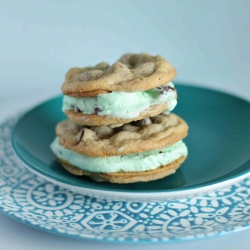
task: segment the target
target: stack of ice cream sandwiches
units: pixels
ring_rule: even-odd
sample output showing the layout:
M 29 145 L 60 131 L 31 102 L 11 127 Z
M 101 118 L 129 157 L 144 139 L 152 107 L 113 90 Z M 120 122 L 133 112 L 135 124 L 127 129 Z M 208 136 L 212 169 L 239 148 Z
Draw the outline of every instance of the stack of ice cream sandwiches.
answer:
M 105 181 L 123 184 L 127 183 L 144 182 L 159 179 L 174 173 L 187 158 L 187 148 L 182 139 L 186 137 L 188 132 L 188 126 L 184 120 L 171 112 L 177 104 L 177 92 L 174 85 L 171 81 L 177 75 L 173 66 L 161 56 L 153 56 L 144 53 L 142 54 L 125 54 L 118 61 L 111 65 L 105 62 L 100 63 L 93 67 L 73 68 L 67 72 L 62 88 L 64 96 L 62 109 L 70 120 L 61 121 L 56 127 L 57 136 L 51 145 L 51 149 L 64 168 L 73 175 L 87 176 L 96 181 Z

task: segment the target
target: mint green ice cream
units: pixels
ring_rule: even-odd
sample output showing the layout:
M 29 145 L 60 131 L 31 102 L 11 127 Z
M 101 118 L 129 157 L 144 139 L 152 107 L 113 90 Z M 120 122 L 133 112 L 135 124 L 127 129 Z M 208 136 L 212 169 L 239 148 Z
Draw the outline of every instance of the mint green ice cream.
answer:
M 167 86 L 172 87 L 168 90 L 164 90 L 164 88 L 156 88 L 149 90 L 141 92 L 112 92 L 107 94 L 103 94 L 95 97 L 76 97 L 64 96 L 63 103 L 63 111 L 69 110 L 73 110 L 76 112 L 81 112 L 85 114 L 97 114 L 101 116 L 113 116 L 126 119 L 138 117 L 139 113 L 151 107 L 151 106 L 167 102 L 168 106 L 167 111 L 172 111 L 177 104 L 176 95 L 176 91 L 172 89 L 175 86 L 171 82 L 163 86 Z
M 118 172 L 122 171 L 127 172 L 134 172 L 152 170 L 158 167 L 166 165 L 178 159 L 182 156 L 186 156 L 188 152 L 187 153 L 187 148 L 184 142 L 180 141 L 170 146 L 164 148 L 160 150 L 155 150 L 121 156 L 101 157 L 93 157 L 82 155 L 70 150 L 65 148 L 59 144 L 59 139 L 57 136 L 51 145 L 51 149 L 58 158 L 62 159 L 79 168 L 83 170 L 91 172 L 106 173 Z

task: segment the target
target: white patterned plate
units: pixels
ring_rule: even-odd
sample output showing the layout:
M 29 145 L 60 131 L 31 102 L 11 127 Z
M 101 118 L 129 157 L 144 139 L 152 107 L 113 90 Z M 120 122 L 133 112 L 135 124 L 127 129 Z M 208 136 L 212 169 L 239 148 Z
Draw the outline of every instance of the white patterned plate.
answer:
M 121 242 L 145 242 L 149 243 L 158 242 L 167 242 L 189 240 L 224 234 L 248 227 L 250 223 L 250 178 L 228 188 L 201 197 L 163 202 L 122 202 L 95 198 L 78 194 L 50 183 L 32 173 L 17 159 L 12 150 L 10 140 L 10 135 L 15 119 L 11 119 L 0 126 L 0 153 L 1 157 L 0 168 L 0 211 L 13 218 L 30 226 L 61 235 L 83 239 L 90 239 L 98 241 Z

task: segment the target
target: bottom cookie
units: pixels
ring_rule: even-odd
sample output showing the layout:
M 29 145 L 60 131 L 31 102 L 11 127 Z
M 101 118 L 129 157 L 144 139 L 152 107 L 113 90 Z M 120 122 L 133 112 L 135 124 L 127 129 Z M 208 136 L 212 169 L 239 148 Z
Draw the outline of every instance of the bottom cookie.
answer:
M 160 179 L 175 173 L 175 172 L 185 160 L 187 156 L 181 156 L 180 158 L 164 166 L 161 166 L 153 170 L 137 172 L 127 172 L 105 173 L 95 173 L 87 171 L 85 171 L 76 167 L 72 165 L 68 162 L 58 158 L 58 160 L 67 171 L 74 175 L 81 176 L 87 176 L 96 181 L 101 182 L 108 182 L 121 184 L 125 184 L 139 182 L 145 182 Z

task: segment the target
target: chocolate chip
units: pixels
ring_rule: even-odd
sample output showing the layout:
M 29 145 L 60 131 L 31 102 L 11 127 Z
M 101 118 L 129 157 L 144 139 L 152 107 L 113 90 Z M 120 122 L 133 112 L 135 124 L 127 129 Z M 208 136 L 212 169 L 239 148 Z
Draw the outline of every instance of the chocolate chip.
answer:
M 162 88 L 160 89 L 162 89 L 161 93 L 164 94 L 164 92 L 172 91 L 176 91 L 174 90 L 176 89 L 169 86 L 162 86 Z
M 175 88 L 168 86 L 167 91 L 169 90 L 174 91 L 175 91 Z
M 162 152 L 163 151 L 159 151 L 160 155 Z
M 62 154 L 62 151 L 59 151 L 59 154 Z
M 103 110 L 95 104 L 94 108 L 94 112 L 96 115 Z
M 82 110 L 81 110 L 75 105 L 71 105 L 71 107 L 74 111 L 75 112 L 82 112 Z
M 75 105 L 74 112 L 83 112 L 76 106 Z
M 84 129 L 81 129 L 79 133 L 78 132 L 77 137 L 78 145 L 80 143 L 84 134 Z

